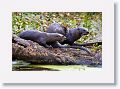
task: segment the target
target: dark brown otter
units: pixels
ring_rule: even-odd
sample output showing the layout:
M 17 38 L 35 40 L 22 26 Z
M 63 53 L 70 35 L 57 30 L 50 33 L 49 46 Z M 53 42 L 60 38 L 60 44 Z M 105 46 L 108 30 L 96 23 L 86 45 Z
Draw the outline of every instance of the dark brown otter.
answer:
M 73 45 L 75 41 L 76 41 L 82 37 L 84 35 L 90 34 L 89 33 L 86 28 L 80 27 L 75 28 L 71 29 L 67 29 L 67 28 L 57 23 L 54 23 L 50 25 L 47 30 L 48 33 L 59 33 L 65 36 L 66 36 L 66 40 L 62 41 L 64 42 L 59 42 L 62 44 L 66 44 Z
M 39 44 L 45 47 L 50 47 L 50 45 L 57 41 L 61 41 L 65 39 L 65 36 L 61 35 L 63 34 L 55 33 L 51 33 L 41 32 L 37 30 L 26 30 L 22 32 L 19 34 L 19 37 L 27 40 L 31 40 L 38 43 Z
M 52 45 L 52 46 L 58 48 L 56 47 L 63 48 L 78 48 L 85 51 L 90 54 L 90 51 L 84 47 L 83 47 L 78 44 L 74 43 L 76 41 L 82 37 L 84 35 L 90 34 L 89 33 L 86 28 L 80 27 L 75 28 L 71 29 L 67 29 L 67 28 L 63 26 L 58 23 L 54 23 L 50 25 L 47 30 L 48 33 L 59 33 L 65 36 L 66 38 L 66 39 L 60 42 L 56 42 L 53 44 Z M 71 46 L 66 46 L 62 44 L 68 44 Z

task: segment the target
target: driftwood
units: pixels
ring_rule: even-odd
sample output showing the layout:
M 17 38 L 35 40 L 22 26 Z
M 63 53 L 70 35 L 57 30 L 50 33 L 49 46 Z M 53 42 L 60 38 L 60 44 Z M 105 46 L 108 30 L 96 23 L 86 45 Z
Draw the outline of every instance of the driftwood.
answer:
M 55 64 L 59 65 L 64 64 L 62 65 L 78 64 L 86 64 L 90 65 L 95 63 L 96 62 L 96 58 L 94 57 L 90 57 L 92 56 L 87 55 L 87 53 L 83 53 L 79 50 L 71 48 L 65 49 L 67 48 L 44 48 L 44 47 L 39 45 L 39 44 L 29 40 L 26 40 L 22 39 L 15 35 L 13 35 L 12 38 L 12 59 L 15 60 L 23 60 L 27 62 L 38 64 Z M 98 64 L 98 61 L 97 62 Z

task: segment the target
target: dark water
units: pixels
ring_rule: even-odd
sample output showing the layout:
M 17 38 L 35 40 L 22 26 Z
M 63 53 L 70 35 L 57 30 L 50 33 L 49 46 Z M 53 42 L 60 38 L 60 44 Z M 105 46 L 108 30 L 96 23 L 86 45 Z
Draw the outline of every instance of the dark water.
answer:
M 99 64 L 99 66 L 94 66 L 90 65 L 92 66 L 84 65 L 21 65 L 13 64 L 13 66 L 12 70 L 15 71 L 84 71 L 90 69 L 88 70 L 95 68 L 93 69 L 102 68 Z

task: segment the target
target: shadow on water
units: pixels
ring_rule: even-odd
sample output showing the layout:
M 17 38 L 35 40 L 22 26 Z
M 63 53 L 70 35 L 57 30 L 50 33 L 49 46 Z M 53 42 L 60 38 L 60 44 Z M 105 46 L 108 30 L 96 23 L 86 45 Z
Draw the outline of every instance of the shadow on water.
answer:
M 22 67 L 18 66 L 20 67 L 15 67 L 11 70 L 16 71 L 60 71 L 55 69 L 49 68 L 37 67 L 33 68 L 35 67 L 24 66 Z
M 102 68 L 102 66 L 100 65 L 33 65 L 29 64 L 27 65 L 23 65 L 13 64 L 12 69 L 14 71 L 68 71 L 68 70 L 72 71 L 70 70 L 75 71 L 79 71 L 88 69 L 97 68 Z

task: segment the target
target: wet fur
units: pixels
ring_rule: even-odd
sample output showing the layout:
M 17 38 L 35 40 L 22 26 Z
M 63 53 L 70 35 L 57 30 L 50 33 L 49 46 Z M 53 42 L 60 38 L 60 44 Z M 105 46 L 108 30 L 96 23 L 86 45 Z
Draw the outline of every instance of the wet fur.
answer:
M 22 32 L 19 34 L 19 37 L 27 40 L 31 40 L 38 43 L 39 44 L 45 47 L 50 47 L 47 45 L 49 45 L 57 41 L 59 41 L 64 40 L 64 36 L 58 33 L 51 33 L 41 32 L 37 30 L 26 30 Z

